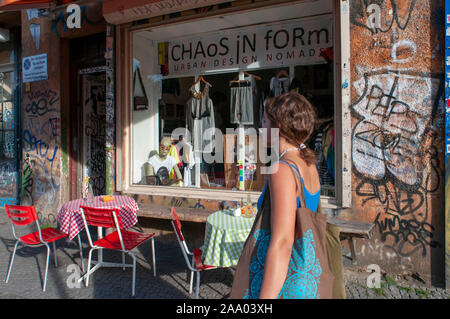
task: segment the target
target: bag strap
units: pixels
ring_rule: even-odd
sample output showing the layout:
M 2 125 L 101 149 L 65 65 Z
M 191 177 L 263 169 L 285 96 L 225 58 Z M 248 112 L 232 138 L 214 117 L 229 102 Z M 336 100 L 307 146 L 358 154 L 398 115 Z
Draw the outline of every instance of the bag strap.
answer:
M 133 96 L 134 94 L 134 93 L 136 85 L 136 73 L 138 76 L 139 82 L 145 98 L 148 100 L 148 99 L 145 88 L 143 83 L 141 74 L 140 69 L 139 67 L 138 67 L 134 74 L 133 81 Z
M 304 195 L 304 189 L 303 184 L 300 179 L 301 179 L 301 176 L 299 172 L 298 168 L 296 164 L 290 160 L 280 160 L 283 162 L 287 163 L 287 164 L 293 173 L 294 174 L 294 178 L 296 182 L 297 197 L 301 198 L 300 199 L 300 203 L 302 208 L 306 208 L 306 203 Z M 295 166 L 296 170 L 294 168 Z

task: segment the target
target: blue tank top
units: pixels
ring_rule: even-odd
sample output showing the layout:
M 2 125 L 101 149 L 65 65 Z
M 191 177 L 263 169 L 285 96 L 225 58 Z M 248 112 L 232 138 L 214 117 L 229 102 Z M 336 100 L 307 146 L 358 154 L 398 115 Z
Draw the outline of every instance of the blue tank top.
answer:
M 313 193 L 309 192 L 306 188 L 302 177 L 299 171 L 296 166 L 281 160 L 279 161 L 286 164 L 287 164 L 291 166 L 298 172 L 303 186 L 306 206 L 315 213 L 317 210 L 320 199 L 320 188 L 317 192 Z M 257 203 L 257 207 L 259 211 L 262 204 L 262 202 L 267 186 L 267 181 L 266 183 L 262 192 L 262 193 L 258 199 Z M 297 197 L 297 209 L 301 206 L 299 197 Z

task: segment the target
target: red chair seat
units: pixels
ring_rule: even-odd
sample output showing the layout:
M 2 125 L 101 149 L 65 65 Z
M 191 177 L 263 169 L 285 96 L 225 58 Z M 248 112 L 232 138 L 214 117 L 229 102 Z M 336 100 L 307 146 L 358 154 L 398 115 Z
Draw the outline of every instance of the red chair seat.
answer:
M 217 268 L 214 266 L 204 265 L 201 259 L 202 252 L 200 249 L 196 248 L 193 249 L 193 250 L 195 265 L 197 269 L 201 270 L 205 270 L 213 268 Z
M 132 250 L 146 240 L 154 236 L 154 233 L 140 233 L 127 231 L 122 229 L 121 232 L 124 245 L 126 250 Z M 122 249 L 119 237 L 117 231 L 114 232 L 94 242 L 94 245 L 104 248 L 121 250 Z
M 50 228 L 47 228 L 41 229 L 41 232 L 43 240 L 47 242 L 53 242 L 59 239 L 66 237 L 68 235 L 61 232 L 54 228 L 48 227 Z M 20 239 L 22 242 L 28 245 L 35 245 L 42 244 L 39 237 L 39 232 L 37 231 L 24 236 L 23 235 Z

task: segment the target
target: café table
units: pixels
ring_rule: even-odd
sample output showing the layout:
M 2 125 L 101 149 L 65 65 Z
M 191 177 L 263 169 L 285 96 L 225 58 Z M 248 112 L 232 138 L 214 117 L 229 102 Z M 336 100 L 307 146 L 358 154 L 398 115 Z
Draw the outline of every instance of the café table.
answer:
M 206 222 L 204 243 L 202 247 L 201 246 L 203 263 L 206 265 L 221 267 L 228 267 L 237 265 L 242 249 L 254 223 L 255 217 L 234 216 L 233 211 L 231 210 L 222 210 L 209 215 Z
M 87 198 L 73 200 L 64 204 L 59 211 L 57 216 L 57 220 L 60 226 L 59 229 L 64 233 L 68 234 L 70 240 L 77 236 L 84 228 L 84 224 L 80 210 L 80 206 L 85 206 L 99 208 L 115 208 L 121 216 L 124 229 L 128 229 L 137 223 L 137 212 L 139 208 L 135 200 L 131 197 L 119 195 L 114 195 L 112 201 L 103 201 L 102 196 L 96 196 L 91 199 L 85 199 Z M 97 265 L 89 271 L 91 274 L 100 267 L 126 267 L 131 266 L 126 264 L 112 263 L 103 262 L 103 257 L 102 250 L 99 250 L 97 262 L 93 261 Z M 103 238 L 103 229 L 98 226 L 98 238 Z M 84 263 L 82 254 L 81 253 L 82 266 L 84 272 Z M 81 252 L 81 242 L 80 244 L 80 254 Z M 79 281 L 80 281 L 85 277 L 83 276 Z

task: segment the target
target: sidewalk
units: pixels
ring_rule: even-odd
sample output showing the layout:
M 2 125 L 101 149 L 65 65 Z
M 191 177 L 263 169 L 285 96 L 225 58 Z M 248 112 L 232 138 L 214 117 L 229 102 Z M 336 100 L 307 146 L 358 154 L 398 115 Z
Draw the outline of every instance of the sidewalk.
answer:
M 57 244 L 58 268 L 55 268 L 53 255 L 51 254 L 46 293 L 42 292 L 43 277 L 45 270 L 46 248 L 42 247 L 37 249 L 23 248 L 18 249 L 9 283 L 5 283 L 9 260 L 14 244 L 10 223 L 6 216 L 4 209 L 0 209 L 0 298 L 5 299 L 27 298 L 34 299 L 76 299 L 131 298 L 131 284 L 132 272 L 129 268 L 124 271 L 120 268 L 104 268 L 97 271 L 91 276 L 88 289 L 84 285 L 83 281 L 79 287 L 74 287 L 75 275 L 69 266 L 75 264 L 81 268 L 81 263 L 77 241 L 62 240 Z M 137 264 L 136 277 L 136 294 L 134 298 L 169 299 L 189 299 L 195 296 L 189 294 L 189 275 L 180 249 L 174 235 L 164 235 L 155 239 L 157 277 L 153 277 L 153 272 L 151 268 L 151 242 L 145 243 L 136 249 Z M 367 274 L 347 266 L 345 272 L 347 299 L 390 298 L 403 299 L 408 298 L 450 298 L 450 291 L 436 288 L 431 288 L 409 283 L 404 283 L 382 282 L 382 288 L 377 290 L 367 288 L 364 279 Z M 201 273 L 200 298 L 217 299 L 227 298 L 230 292 L 234 273 L 234 269 L 217 269 Z M 120 262 L 122 256 L 118 253 L 104 251 L 105 260 Z M 83 232 L 83 252 L 86 264 L 89 249 L 85 235 Z M 127 257 L 127 262 L 131 262 L 131 258 Z

